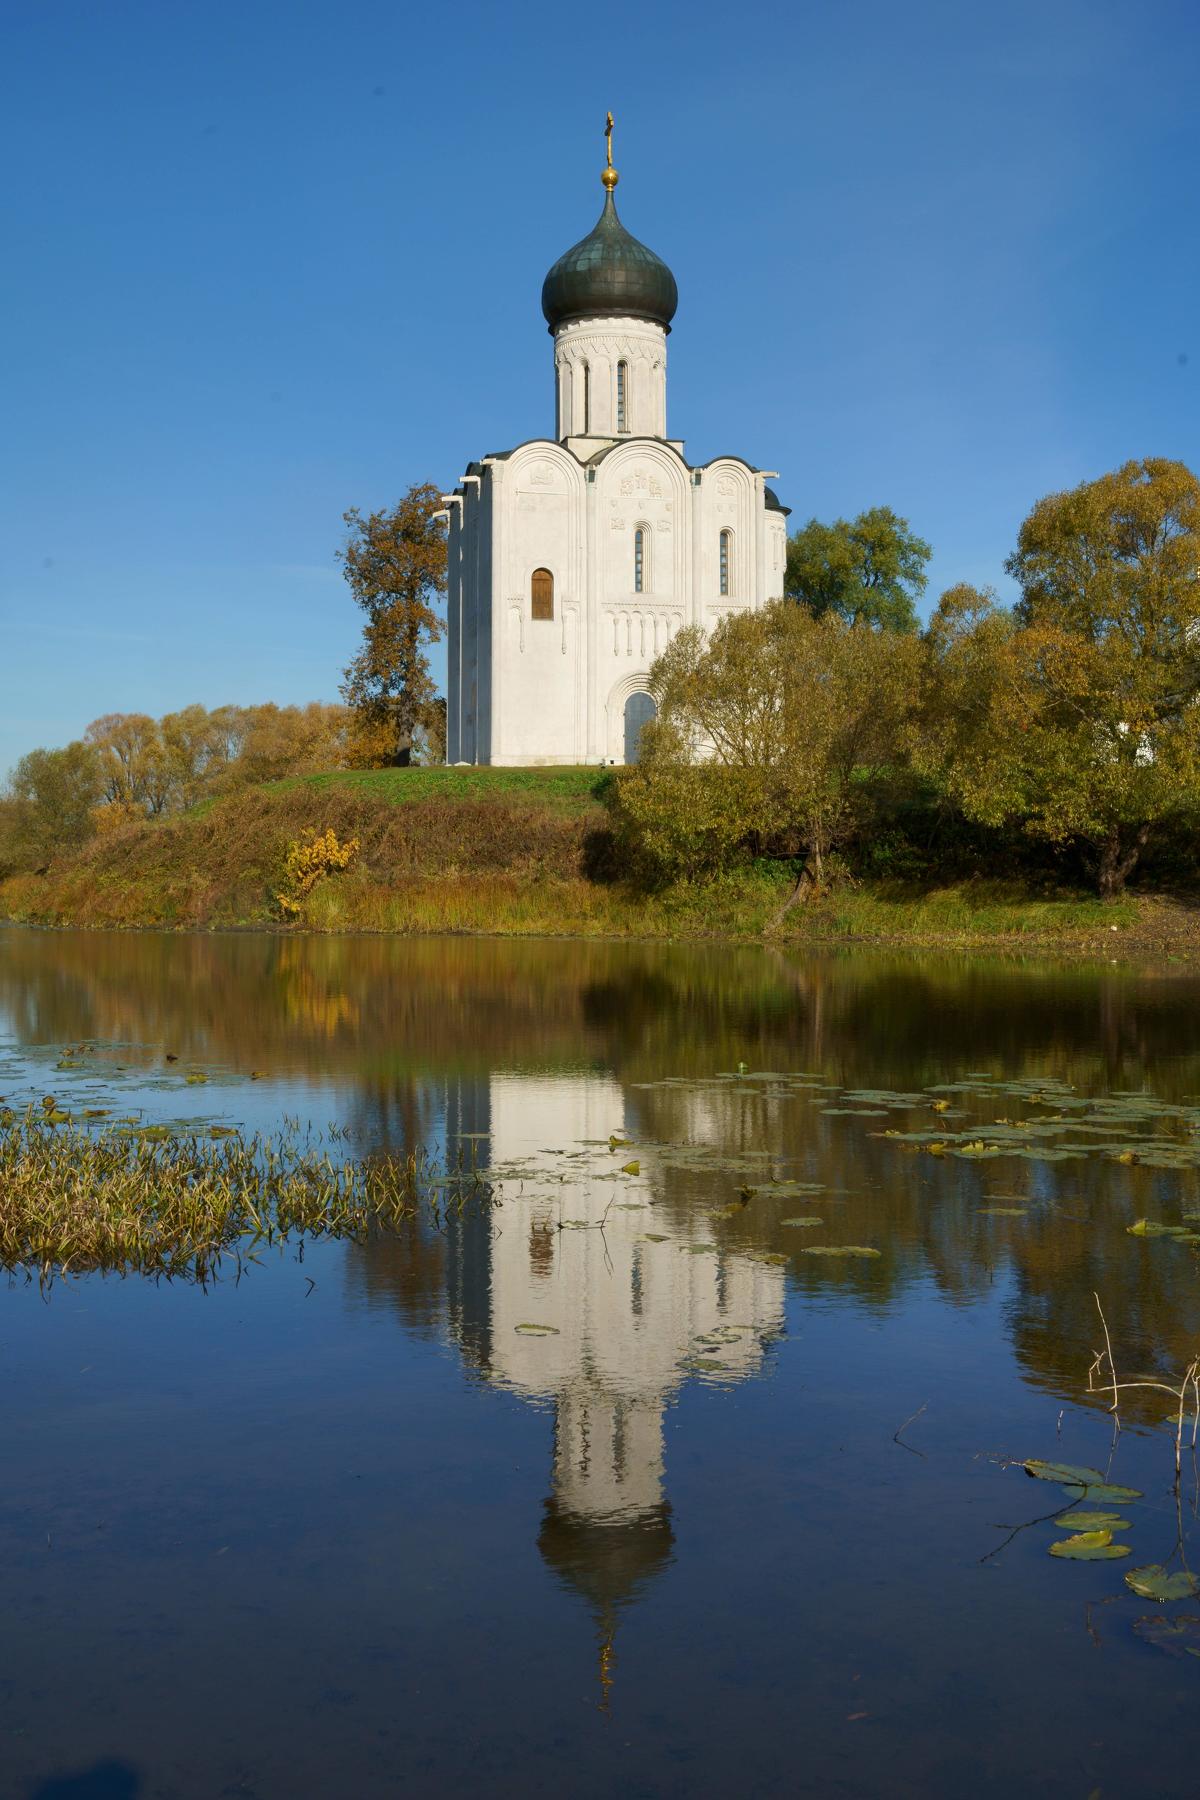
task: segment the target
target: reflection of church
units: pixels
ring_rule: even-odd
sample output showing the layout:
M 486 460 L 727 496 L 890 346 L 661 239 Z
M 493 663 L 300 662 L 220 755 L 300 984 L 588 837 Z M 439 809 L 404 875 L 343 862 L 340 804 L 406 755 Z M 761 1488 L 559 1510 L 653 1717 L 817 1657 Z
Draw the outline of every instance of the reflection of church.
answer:
M 486 1131 L 489 1161 L 514 1171 L 502 1180 L 502 1203 L 491 1217 L 477 1213 L 454 1226 L 448 1276 L 451 1325 L 463 1348 L 489 1378 L 533 1399 L 552 1400 L 555 1420 L 551 1495 L 546 1503 L 538 1544 L 547 1563 L 590 1604 L 600 1638 L 602 1682 L 606 1682 L 618 1612 L 671 1557 L 673 1536 L 664 1484 L 664 1414 L 673 1394 L 690 1378 L 744 1379 L 761 1368 L 765 1341 L 779 1333 L 784 1317 L 784 1271 L 741 1252 L 693 1251 L 693 1243 L 712 1237 L 707 1226 L 657 1204 L 653 1151 L 631 1150 L 641 1166 L 636 1179 L 619 1174 L 624 1155 L 607 1153 L 607 1138 L 632 1132 L 622 1088 L 612 1077 L 494 1075 L 478 1093 L 478 1117 L 451 1103 L 450 1131 Z M 561 1154 L 591 1140 L 594 1152 L 585 1165 L 573 1165 Z
M 448 505 L 448 762 L 505 764 L 568 764 L 635 761 L 640 728 L 654 710 L 646 685 L 651 663 L 683 626 L 711 627 L 724 615 L 758 607 L 783 593 L 787 514 L 766 482 L 770 473 L 728 454 L 693 468 L 667 430 L 666 342 L 678 301 L 675 279 L 663 261 L 626 231 L 615 208 L 610 121 L 605 205 L 593 230 L 553 265 L 542 288 L 542 308 L 554 341 L 555 435 L 470 462 Z

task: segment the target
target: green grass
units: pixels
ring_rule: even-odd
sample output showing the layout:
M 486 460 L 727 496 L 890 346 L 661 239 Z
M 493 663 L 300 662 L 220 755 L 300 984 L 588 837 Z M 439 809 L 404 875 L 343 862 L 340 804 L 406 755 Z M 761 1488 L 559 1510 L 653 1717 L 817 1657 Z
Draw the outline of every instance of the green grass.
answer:
M 959 939 L 1031 937 L 1127 928 L 1137 923 L 1138 903 L 1132 896 L 1116 903 L 1104 902 L 1095 897 L 1064 891 L 1049 896 L 1032 895 L 1015 882 L 971 881 L 922 891 L 889 883 L 829 894 L 812 908 L 811 923 L 827 935 L 863 938 L 921 937 Z M 791 915 L 788 928 L 804 931 L 804 921 Z
M 534 802 L 570 812 L 581 812 L 602 801 L 613 779 L 612 771 L 598 766 L 498 768 L 482 766 L 447 767 L 436 766 L 336 772 L 286 778 L 268 785 L 264 791 L 282 793 L 309 790 L 320 792 L 334 787 L 348 788 L 395 805 L 438 798 L 442 800 L 504 798 Z

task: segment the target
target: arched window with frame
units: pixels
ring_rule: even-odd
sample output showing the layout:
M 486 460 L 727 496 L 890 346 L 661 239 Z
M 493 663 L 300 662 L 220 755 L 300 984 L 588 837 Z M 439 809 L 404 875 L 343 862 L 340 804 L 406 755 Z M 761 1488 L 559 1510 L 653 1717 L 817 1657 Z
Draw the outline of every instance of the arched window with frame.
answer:
M 531 579 L 531 620 L 536 621 L 554 621 L 554 581 L 552 573 L 546 568 L 534 569 Z
M 583 368 L 583 409 L 582 434 L 586 436 L 590 433 L 590 366 L 584 361 Z
M 628 364 L 624 361 L 619 361 L 616 370 L 617 428 L 617 433 L 622 434 L 628 432 L 628 411 L 627 402 L 628 380 Z
M 722 597 L 729 597 L 732 592 L 733 546 L 733 534 L 729 529 L 720 531 L 719 548 L 719 592 Z
M 635 594 L 650 592 L 650 556 L 651 534 L 648 526 L 639 523 L 634 532 L 634 575 L 633 586 Z

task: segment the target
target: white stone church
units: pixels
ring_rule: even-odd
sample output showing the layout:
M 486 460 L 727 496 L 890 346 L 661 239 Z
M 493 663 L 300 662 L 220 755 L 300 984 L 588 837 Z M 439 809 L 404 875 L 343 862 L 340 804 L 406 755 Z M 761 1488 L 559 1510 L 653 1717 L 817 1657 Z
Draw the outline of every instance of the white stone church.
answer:
M 774 475 L 731 455 L 694 468 L 685 460 L 682 441 L 668 436 L 666 404 L 667 338 L 678 303 L 676 280 L 663 262 L 624 228 L 616 213 L 610 141 L 604 209 L 593 231 L 555 262 L 542 285 L 542 308 L 554 341 L 556 433 L 470 463 L 453 495 L 445 496 L 448 515 L 448 761 L 502 766 L 634 762 L 642 726 L 655 712 L 647 687 L 650 666 L 675 633 L 690 623 L 709 629 L 726 613 L 758 607 L 783 594 L 787 512 L 766 482 Z

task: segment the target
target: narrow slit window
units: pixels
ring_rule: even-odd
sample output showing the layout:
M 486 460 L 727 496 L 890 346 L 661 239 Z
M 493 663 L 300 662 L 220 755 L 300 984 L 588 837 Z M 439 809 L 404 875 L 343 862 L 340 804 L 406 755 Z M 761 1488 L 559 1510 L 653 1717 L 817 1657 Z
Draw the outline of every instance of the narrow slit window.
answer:
M 638 526 L 634 538 L 634 592 L 640 594 L 645 591 L 645 529 Z
M 719 592 L 722 597 L 729 597 L 731 589 L 732 533 L 726 529 L 720 532 L 719 547 Z
M 588 435 L 590 431 L 590 366 L 584 362 L 583 369 L 583 435 Z
M 552 573 L 543 567 L 533 571 L 531 579 L 531 620 L 536 621 L 554 621 L 554 582 Z
M 617 427 L 618 433 L 624 433 L 628 431 L 627 418 L 627 383 L 628 377 L 627 364 L 622 360 L 617 366 L 616 376 L 617 386 Z

